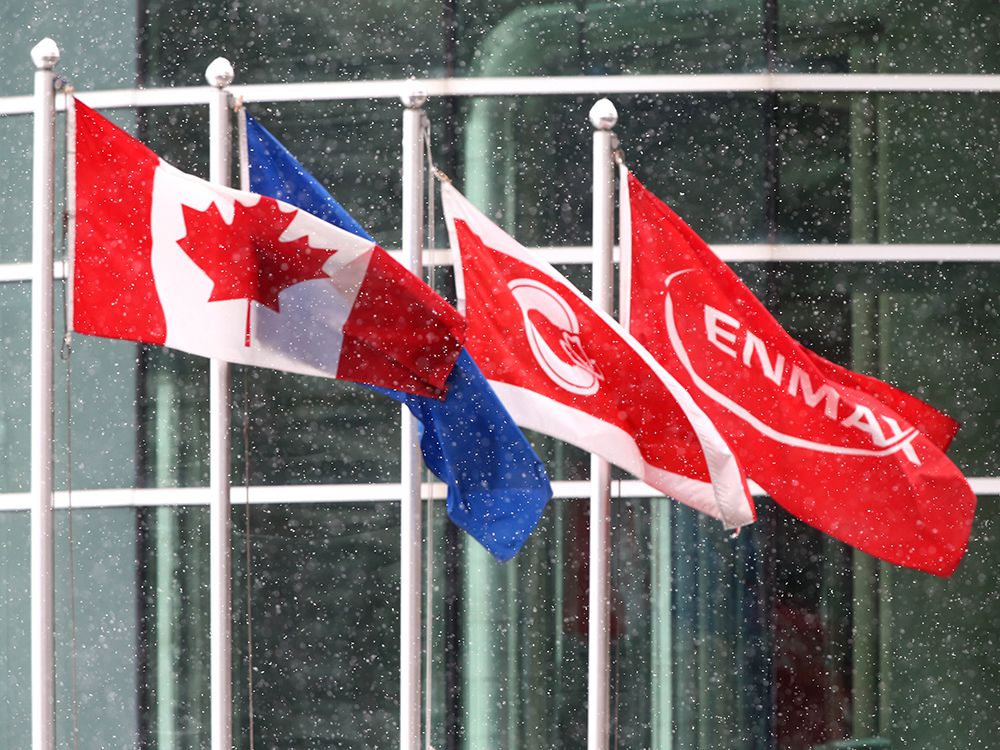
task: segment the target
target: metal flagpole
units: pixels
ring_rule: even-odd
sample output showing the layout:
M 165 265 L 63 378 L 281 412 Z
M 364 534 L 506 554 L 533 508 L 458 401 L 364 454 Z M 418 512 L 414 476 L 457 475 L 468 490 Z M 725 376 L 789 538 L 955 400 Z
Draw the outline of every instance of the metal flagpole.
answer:
M 588 750 L 607 750 L 610 728 L 609 650 L 610 640 L 610 467 L 607 461 L 592 454 L 591 466 L 588 657 Z M 592 296 L 596 309 L 610 313 L 613 307 L 613 220 L 614 198 L 613 163 L 614 136 L 612 129 L 618 120 L 614 104 L 602 98 L 591 109 L 589 115 L 593 128 L 593 263 Z
M 210 359 L 210 485 L 212 497 L 210 521 L 210 680 L 211 708 L 211 750 L 231 750 L 233 746 L 231 665 L 232 655 L 231 568 L 230 421 L 229 366 L 227 362 Z M 209 101 L 210 129 L 209 180 L 228 187 L 231 183 L 231 127 L 228 86 L 234 79 L 233 67 L 227 59 L 219 57 L 206 68 L 206 80 L 214 89 Z
M 400 515 L 400 750 L 421 750 L 421 617 L 422 585 L 421 574 L 422 556 L 421 459 L 419 454 L 417 421 L 406 406 L 401 406 L 401 477 L 402 485 Z M 424 184 L 423 137 L 425 92 L 415 89 L 400 96 L 404 105 L 402 151 L 402 250 L 406 267 L 418 276 L 422 275 Z
M 33 261 L 32 276 L 31 437 L 31 656 L 32 750 L 52 750 L 55 744 L 54 609 L 53 470 L 53 344 L 54 330 L 53 285 L 55 174 L 55 67 L 61 55 L 53 39 L 44 38 L 30 52 L 36 69 L 34 83 L 33 177 L 32 210 Z

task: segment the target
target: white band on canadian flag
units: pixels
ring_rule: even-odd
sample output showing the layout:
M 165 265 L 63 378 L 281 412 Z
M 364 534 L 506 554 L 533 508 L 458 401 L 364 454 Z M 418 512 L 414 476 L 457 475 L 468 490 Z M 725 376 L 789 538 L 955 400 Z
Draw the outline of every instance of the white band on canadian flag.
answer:
M 373 243 L 340 230 L 331 238 L 331 226 L 305 212 L 280 204 L 295 216 L 280 238 L 284 242 L 306 236 L 311 247 L 337 249 L 322 268 L 330 278 L 302 282 L 281 291 L 280 314 L 265 306 L 240 299 L 210 301 L 214 283 L 177 243 L 187 234 L 182 206 L 205 212 L 214 204 L 227 224 L 234 220 L 235 204 L 251 195 L 205 182 L 161 162 L 154 177 L 152 220 L 152 263 L 155 286 L 167 322 L 166 346 L 248 365 L 269 367 L 311 375 L 336 373 L 343 339 L 341 334 L 367 270 Z M 250 313 L 250 338 L 246 346 L 248 306 Z

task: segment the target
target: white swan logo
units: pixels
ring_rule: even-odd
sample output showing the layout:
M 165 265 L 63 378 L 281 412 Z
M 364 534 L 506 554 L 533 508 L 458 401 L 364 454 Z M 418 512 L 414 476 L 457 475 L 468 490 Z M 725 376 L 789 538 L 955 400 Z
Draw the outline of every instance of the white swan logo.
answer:
M 508 287 L 520 308 L 530 348 L 538 364 L 549 378 L 558 386 L 572 393 L 580 395 L 592 395 L 597 392 L 604 377 L 594 360 L 588 356 L 582 345 L 578 320 L 574 312 L 564 299 L 549 287 L 535 280 L 523 278 L 510 281 Z M 531 319 L 531 312 L 539 314 L 555 329 L 547 339 Z M 558 352 L 548 341 L 555 337 Z
M 695 370 L 681 340 L 673 312 L 673 302 L 670 292 L 671 283 L 693 269 L 685 269 L 671 274 L 664 281 L 666 289 L 664 311 L 669 341 L 677 357 L 698 389 L 706 396 L 768 438 L 787 445 L 832 454 L 866 456 L 885 456 L 901 451 L 914 465 L 921 465 L 912 443 L 920 433 L 914 427 L 903 430 L 895 419 L 885 414 L 878 415 L 870 408 L 861 404 L 843 403 L 839 392 L 825 383 L 814 388 L 808 374 L 794 364 L 787 369 L 784 356 L 777 353 L 772 361 L 763 341 L 750 332 L 743 329 L 739 320 L 708 305 L 704 306 L 706 341 L 744 366 L 754 368 L 793 398 L 799 398 L 809 407 L 844 427 L 856 429 L 858 437 L 874 446 L 867 448 L 833 445 L 788 434 L 763 421 L 748 409 L 712 387 Z M 848 408 L 846 418 L 842 412 L 842 407 Z

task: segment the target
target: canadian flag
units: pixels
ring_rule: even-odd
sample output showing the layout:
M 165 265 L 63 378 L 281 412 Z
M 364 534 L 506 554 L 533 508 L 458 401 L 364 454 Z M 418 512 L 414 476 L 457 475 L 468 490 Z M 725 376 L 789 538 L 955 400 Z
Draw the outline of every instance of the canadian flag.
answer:
M 729 444 L 687 392 L 617 322 L 598 310 L 550 265 L 540 260 L 486 218 L 451 185 L 443 183 L 442 196 L 456 268 L 456 283 L 468 324 L 466 346 L 516 422 L 590 451 L 635 475 L 659 491 L 722 521 L 730 529 L 754 521 L 754 507 L 741 468 Z
M 173 168 L 138 141 L 77 100 L 76 111 L 76 237 L 73 262 L 73 329 L 82 333 L 163 345 L 196 354 L 238 363 L 351 380 L 420 395 L 440 397 L 464 340 L 464 322 L 454 309 L 378 246 L 277 200 L 212 184 Z
M 952 574 L 967 546 L 976 500 L 966 479 L 943 453 L 959 425 L 921 401 L 878 380 L 849 371 L 819 357 L 792 339 L 738 278 L 680 218 L 621 167 L 623 264 L 631 263 L 629 330 L 683 386 L 735 447 L 748 476 L 762 486 L 775 501 L 802 520 L 839 539 L 887 561 L 945 576 Z

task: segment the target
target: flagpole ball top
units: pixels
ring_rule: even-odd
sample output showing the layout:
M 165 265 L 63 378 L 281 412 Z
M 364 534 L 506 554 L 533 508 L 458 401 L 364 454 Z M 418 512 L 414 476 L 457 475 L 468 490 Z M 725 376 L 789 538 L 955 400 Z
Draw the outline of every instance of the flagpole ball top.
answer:
M 50 38 L 44 38 L 33 47 L 30 54 L 36 69 L 41 70 L 51 70 L 58 62 L 60 58 L 60 51 L 55 41 Z
M 234 70 L 232 65 L 225 57 L 218 57 L 211 62 L 207 67 L 205 73 L 205 77 L 208 84 L 219 89 L 224 88 L 232 83 L 234 79 Z
M 406 108 L 413 109 L 421 108 L 427 101 L 428 95 L 425 89 L 415 80 L 410 80 L 408 89 L 399 97 Z
M 602 98 L 594 104 L 589 113 L 589 118 L 594 128 L 598 130 L 610 130 L 616 125 L 618 118 L 618 114 L 616 108 L 610 100 L 606 98 Z

